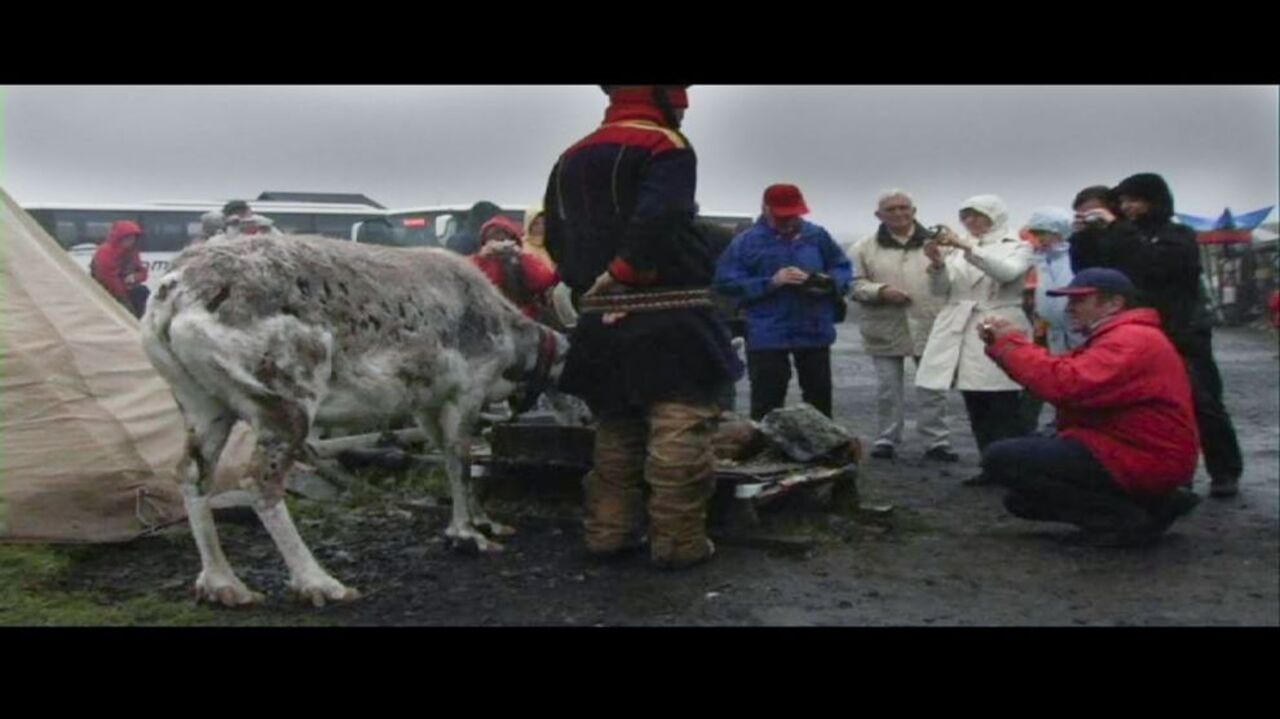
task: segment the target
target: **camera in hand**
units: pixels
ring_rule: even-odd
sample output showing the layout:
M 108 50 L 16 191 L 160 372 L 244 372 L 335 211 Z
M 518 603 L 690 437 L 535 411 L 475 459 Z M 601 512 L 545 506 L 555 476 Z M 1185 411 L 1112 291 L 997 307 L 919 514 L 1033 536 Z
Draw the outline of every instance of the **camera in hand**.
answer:
M 813 273 L 797 288 L 802 292 L 815 299 L 826 299 L 833 302 L 834 312 L 833 319 L 834 323 L 843 323 L 847 316 L 848 306 L 844 298 L 839 294 L 835 280 L 829 275 L 822 273 Z
M 821 273 L 813 273 L 798 287 L 807 294 L 814 296 L 826 296 L 833 295 L 836 290 L 836 285 L 834 279 L 829 275 Z

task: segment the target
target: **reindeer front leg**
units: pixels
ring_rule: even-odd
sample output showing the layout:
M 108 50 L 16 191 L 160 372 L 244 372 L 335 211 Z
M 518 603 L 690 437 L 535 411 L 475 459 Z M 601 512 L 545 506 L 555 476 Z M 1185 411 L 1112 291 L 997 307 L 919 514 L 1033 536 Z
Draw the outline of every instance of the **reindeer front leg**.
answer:
M 360 597 L 359 591 L 345 586 L 326 572 L 314 557 L 296 529 L 286 505 L 282 500 L 273 501 L 261 499 L 254 502 L 254 509 L 284 558 L 290 573 L 289 588 L 301 601 L 309 603 L 318 608 L 329 602 L 341 602 L 354 601 Z
M 480 552 L 499 552 L 504 548 L 501 544 L 491 540 L 476 528 L 470 488 L 470 421 L 478 415 L 478 402 L 475 411 L 463 411 L 461 401 L 455 400 L 444 403 L 440 408 L 434 423 L 427 417 L 419 418 L 419 424 L 441 451 L 450 486 L 452 510 L 451 521 L 444 534 L 457 545 L 473 544 Z M 488 523 L 492 522 L 482 515 L 482 521 Z
M 289 589 L 300 599 L 318 608 L 329 602 L 343 602 L 358 599 L 360 595 L 357 590 L 345 586 L 330 575 L 317 561 L 297 531 L 284 500 L 286 476 L 306 435 L 306 423 L 301 423 L 301 436 L 282 439 L 268 430 L 259 429 L 259 465 L 255 474 L 258 491 L 253 507 L 263 525 L 274 541 L 290 572 Z
M 464 471 L 463 484 L 472 524 L 492 537 L 509 537 L 516 533 L 515 528 L 498 522 L 489 517 L 483 507 L 478 495 L 475 479 L 469 474 L 470 464 L 469 459 L 464 464 Z M 469 454 L 469 445 L 467 449 Z

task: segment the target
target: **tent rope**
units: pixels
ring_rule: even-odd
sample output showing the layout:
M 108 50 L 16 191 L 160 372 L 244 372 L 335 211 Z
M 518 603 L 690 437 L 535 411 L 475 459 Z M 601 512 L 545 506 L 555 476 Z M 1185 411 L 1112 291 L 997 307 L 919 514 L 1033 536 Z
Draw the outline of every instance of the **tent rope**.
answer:
M 157 533 L 162 528 L 162 524 L 158 521 L 152 521 L 147 519 L 144 515 L 143 507 L 145 502 L 150 506 L 153 516 L 158 517 L 162 515 L 155 501 L 147 491 L 146 487 L 139 487 L 136 492 L 135 511 L 135 515 L 143 529 L 139 536 L 144 537 Z

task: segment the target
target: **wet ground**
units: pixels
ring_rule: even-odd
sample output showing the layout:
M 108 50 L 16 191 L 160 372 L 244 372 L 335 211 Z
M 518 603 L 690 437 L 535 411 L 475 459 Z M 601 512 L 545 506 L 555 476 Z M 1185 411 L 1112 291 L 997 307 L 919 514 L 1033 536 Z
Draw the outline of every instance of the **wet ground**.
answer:
M 299 504 L 301 532 L 334 575 L 365 593 L 357 604 L 315 610 L 293 605 L 285 594 L 285 569 L 265 533 L 253 522 L 221 525 L 226 551 L 248 585 L 268 594 L 268 605 L 254 610 L 257 622 L 360 625 L 1109 625 L 1280 625 L 1280 392 L 1276 334 L 1257 327 L 1217 330 L 1216 352 L 1247 465 L 1238 499 L 1206 499 L 1158 545 L 1141 549 L 1087 549 L 1062 542 L 1070 527 L 1024 522 L 1003 511 L 999 489 L 962 487 L 960 480 L 976 472 L 976 453 L 958 394 L 951 401 L 954 446 L 963 454 L 959 465 L 923 464 L 912 424 L 897 461 L 864 460 L 858 485 L 865 502 L 895 506 L 891 519 L 876 521 L 794 510 L 765 516 L 769 530 L 809 536 L 816 542 L 806 551 L 722 543 L 713 563 L 674 574 L 653 570 L 641 558 L 601 565 L 583 555 L 573 502 L 563 500 L 538 507 L 500 503 L 494 514 L 520 529 L 503 555 L 476 557 L 450 552 L 440 536 L 447 521 L 446 509 L 375 500 L 354 506 Z M 121 546 L 81 549 L 58 585 L 66 590 L 91 591 L 105 603 L 146 597 L 163 602 L 186 602 L 199 562 L 189 535 L 180 530 Z M 855 430 L 867 446 L 874 429 L 874 372 L 853 324 L 844 324 L 833 352 L 836 419 Z M 217 610 L 200 623 L 240 623 L 247 610 Z M 1208 479 L 1200 470 L 1195 489 L 1204 495 Z M 745 381 L 738 402 L 745 407 Z

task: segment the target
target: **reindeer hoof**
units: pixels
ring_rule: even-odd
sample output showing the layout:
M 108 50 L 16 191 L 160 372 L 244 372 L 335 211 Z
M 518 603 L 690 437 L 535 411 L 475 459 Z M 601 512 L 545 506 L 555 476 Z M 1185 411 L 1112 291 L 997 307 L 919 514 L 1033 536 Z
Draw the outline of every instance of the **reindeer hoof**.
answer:
M 502 544 L 489 539 L 479 532 L 474 530 L 466 532 L 445 532 L 450 548 L 455 552 L 469 556 L 502 552 L 504 548 Z
M 446 540 L 448 548 L 453 552 L 465 556 L 478 556 L 480 552 L 478 542 L 473 538 L 448 537 Z
M 250 590 L 241 582 L 237 579 L 212 579 L 202 574 L 197 580 L 194 587 L 194 594 L 196 602 L 206 602 L 230 608 L 244 607 L 259 604 L 265 601 L 264 595 Z
M 500 543 L 486 540 L 486 541 L 479 543 L 479 551 L 486 554 L 497 554 L 505 551 L 504 545 Z
M 354 601 L 360 598 L 360 592 L 353 588 L 348 588 L 332 578 L 327 578 L 319 580 L 291 584 L 290 589 L 299 600 L 316 608 L 322 608 L 328 603 L 345 603 Z
M 475 525 L 489 536 L 498 537 L 508 537 L 513 536 L 516 532 L 515 528 L 495 521 L 490 521 Z

